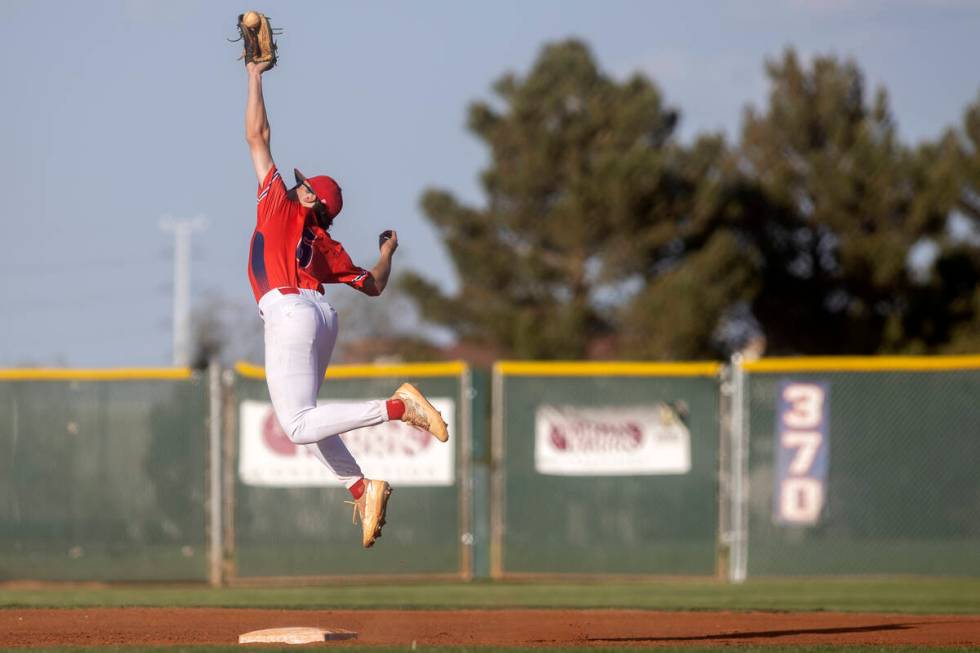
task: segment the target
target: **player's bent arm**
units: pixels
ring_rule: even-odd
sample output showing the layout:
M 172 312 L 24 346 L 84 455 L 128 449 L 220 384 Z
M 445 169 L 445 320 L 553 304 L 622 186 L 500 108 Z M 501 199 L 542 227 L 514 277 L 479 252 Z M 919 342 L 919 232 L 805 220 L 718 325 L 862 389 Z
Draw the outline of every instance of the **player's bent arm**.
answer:
M 365 280 L 361 288 L 362 292 L 370 296 L 379 296 L 384 290 L 387 285 L 391 269 L 391 254 L 386 255 L 383 253 L 378 262 L 371 270 L 368 276 Z
M 256 174 L 260 183 L 264 180 L 269 171 L 274 165 L 270 147 L 271 131 L 267 116 L 262 87 L 262 74 L 266 66 L 262 64 L 248 64 L 248 95 L 245 119 L 245 134 Z
M 366 294 L 372 296 L 379 296 L 387 285 L 391 270 L 392 258 L 398 246 L 398 241 L 397 232 L 391 230 L 391 236 L 380 246 L 381 252 L 378 262 L 371 270 L 361 289 Z

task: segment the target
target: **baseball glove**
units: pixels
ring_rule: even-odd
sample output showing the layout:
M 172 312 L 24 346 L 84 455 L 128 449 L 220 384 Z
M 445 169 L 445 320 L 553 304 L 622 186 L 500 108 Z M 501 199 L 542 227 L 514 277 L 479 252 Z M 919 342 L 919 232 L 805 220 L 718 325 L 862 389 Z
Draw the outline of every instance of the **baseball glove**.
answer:
M 245 63 L 254 63 L 270 62 L 269 69 L 275 66 L 277 61 L 277 45 L 274 37 L 281 33 L 281 29 L 272 29 L 268 17 L 260 12 L 249 11 L 239 15 L 237 26 L 241 37 L 231 42 L 243 41 L 243 52 L 239 60 L 244 59 Z

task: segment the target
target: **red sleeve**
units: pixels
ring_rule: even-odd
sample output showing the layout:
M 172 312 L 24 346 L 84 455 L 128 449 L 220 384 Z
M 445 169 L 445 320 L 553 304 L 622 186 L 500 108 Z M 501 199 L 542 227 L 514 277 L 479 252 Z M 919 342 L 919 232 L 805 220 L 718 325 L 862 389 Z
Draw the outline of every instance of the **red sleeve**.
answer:
M 260 223 L 279 212 L 287 201 L 285 185 L 277 168 L 273 166 L 269 171 L 257 190 L 257 216 Z
M 330 253 L 330 278 L 324 283 L 343 283 L 361 291 L 370 272 L 354 264 L 342 245 L 335 241 Z

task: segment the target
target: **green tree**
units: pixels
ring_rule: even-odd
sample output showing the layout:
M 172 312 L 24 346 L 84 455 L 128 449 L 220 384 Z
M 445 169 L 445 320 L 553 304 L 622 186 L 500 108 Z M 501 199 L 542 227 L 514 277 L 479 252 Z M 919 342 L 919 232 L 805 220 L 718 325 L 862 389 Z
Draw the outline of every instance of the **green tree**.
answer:
M 926 144 L 913 151 L 900 143 L 884 89 L 879 89 L 869 102 L 863 77 L 855 62 L 820 56 L 804 69 L 791 49 L 779 60 L 766 65 L 772 86 L 766 113 L 747 112 L 739 152 L 747 178 L 762 190 L 771 209 L 782 208 L 791 219 L 767 225 L 767 233 L 755 242 L 765 254 L 766 264 L 752 309 L 764 327 L 772 352 L 809 354 L 906 352 L 921 353 L 940 351 L 964 340 L 976 313 L 974 292 L 977 280 L 976 246 L 948 236 L 949 217 L 957 210 L 968 214 L 973 208 L 970 173 L 978 168 L 976 140 L 971 140 L 971 118 L 976 121 L 976 111 L 968 111 L 963 140 L 951 132 L 936 143 Z M 938 252 L 934 263 L 924 274 L 912 253 L 921 245 L 932 245 Z
M 661 359 L 715 358 L 721 350 L 717 335 L 719 325 L 732 308 L 750 301 L 756 296 L 760 254 L 746 235 L 753 220 L 778 219 L 767 207 L 757 189 L 741 182 L 734 156 L 720 136 L 708 135 L 698 138 L 691 146 L 673 148 L 669 161 L 675 191 L 656 198 L 662 213 L 643 216 L 630 232 L 619 235 L 625 242 L 615 262 L 618 275 L 633 280 L 638 290 L 617 308 L 618 356 L 626 358 Z
M 905 335 L 896 327 L 907 309 L 906 291 L 912 284 L 909 253 L 915 243 L 941 233 L 946 221 L 945 207 L 921 200 L 930 187 L 915 176 L 916 160 L 899 142 L 885 91 L 880 88 L 869 102 L 863 76 L 854 62 L 818 56 L 806 70 L 791 49 L 779 60 L 766 64 L 772 87 L 765 113 L 748 110 L 742 132 L 740 155 L 747 178 L 761 189 L 771 207 L 781 209 L 790 219 L 769 225 L 757 244 L 765 253 L 766 264 L 752 309 L 764 327 L 771 351 L 778 353 L 871 353 L 898 347 Z
M 958 131 L 949 130 L 939 142 L 922 145 L 916 153 L 917 185 L 924 189 L 918 200 L 920 204 L 951 218 L 945 230 L 928 241 L 935 253 L 933 262 L 921 276 L 921 280 L 910 288 L 906 311 L 901 322 L 894 325 L 892 330 L 904 350 L 918 353 L 935 351 L 959 353 L 980 351 L 980 96 L 965 112 L 962 129 Z
M 613 295 L 624 280 L 621 261 L 635 247 L 652 247 L 669 237 L 672 227 L 666 226 L 663 234 L 644 228 L 651 223 L 671 223 L 673 196 L 688 192 L 671 171 L 672 139 L 678 114 L 666 105 L 653 82 L 637 74 L 621 84 L 599 70 L 586 45 L 572 40 L 547 46 L 525 78 L 508 73 L 495 83 L 496 102 L 477 102 L 469 107 L 469 128 L 489 147 L 493 161 L 481 176 L 487 204 L 480 208 L 463 205 L 448 192 L 429 189 L 422 198 L 423 211 L 441 234 L 459 275 L 460 291 L 450 297 L 419 275 L 408 275 L 402 286 L 415 298 L 425 319 L 451 328 L 464 340 L 495 346 L 507 355 L 538 358 L 576 358 L 585 356 L 592 341 L 615 330 L 614 316 L 603 308 L 603 297 Z
M 944 286 L 958 289 L 950 303 L 956 314 L 951 330 L 949 342 L 944 345 L 943 350 L 951 352 L 980 352 L 980 93 L 977 98 L 966 110 L 960 142 L 956 181 L 957 194 L 956 209 L 965 233 L 953 246 L 952 256 L 945 256 L 940 259 L 940 267 L 952 258 L 960 262 L 950 266 L 962 271 L 958 276 L 947 275 L 944 280 Z

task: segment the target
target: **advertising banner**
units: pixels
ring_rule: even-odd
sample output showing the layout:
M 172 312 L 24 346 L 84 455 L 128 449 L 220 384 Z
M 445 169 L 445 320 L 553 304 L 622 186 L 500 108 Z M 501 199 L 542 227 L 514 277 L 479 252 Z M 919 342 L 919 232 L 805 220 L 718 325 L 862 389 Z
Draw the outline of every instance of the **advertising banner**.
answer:
M 690 433 L 674 406 L 662 403 L 653 405 L 589 408 L 565 406 L 541 406 L 536 410 L 535 429 L 535 468 L 539 473 L 551 475 L 590 476 L 685 474 L 690 471 Z
M 375 426 L 351 431 L 341 436 L 367 478 L 383 479 L 400 486 L 452 486 L 455 481 L 455 404 L 451 398 L 431 398 L 431 402 L 442 414 L 449 426 L 449 442 L 441 443 L 430 434 L 401 422 L 388 422 Z M 330 470 L 315 457 L 316 445 L 297 445 L 290 441 L 280 426 L 270 403 L 250 400 L 241 402 L 239 420 L 239 472 L 242 482 L 247 485 L 273 487 L 340 487 Z M 353 402 L 323 401 L 317 405 L 343 405 Z

